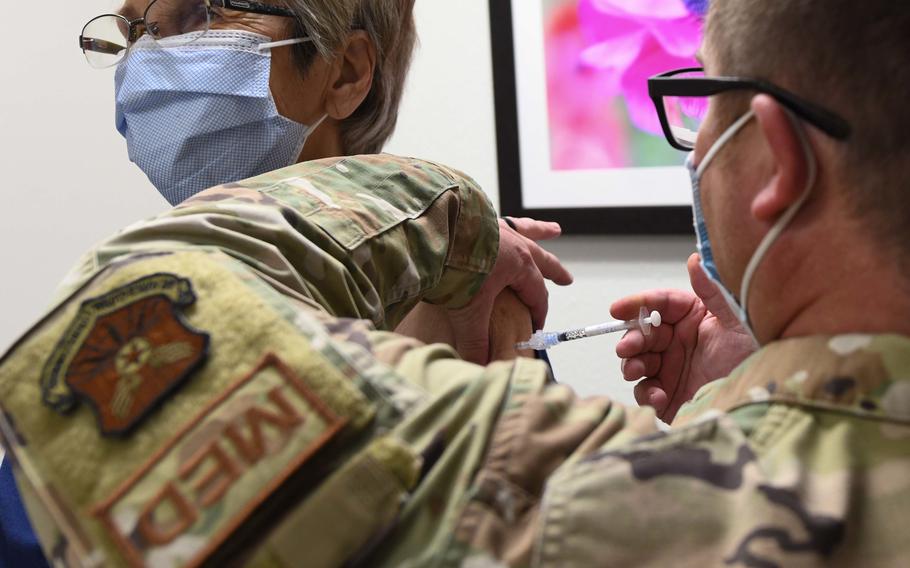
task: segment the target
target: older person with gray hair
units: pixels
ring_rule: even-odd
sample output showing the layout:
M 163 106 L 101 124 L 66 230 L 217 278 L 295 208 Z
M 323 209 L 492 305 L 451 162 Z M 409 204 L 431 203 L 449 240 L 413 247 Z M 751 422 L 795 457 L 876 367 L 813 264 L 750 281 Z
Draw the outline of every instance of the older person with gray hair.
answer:
M 100 15 L 85 24 L 79 43 L 92 67 L 116 67 L 117 128 L 127 140 L 129 155 L 170 203 L 176 205 L 210 187 L 241 180 L 298 163 L 322 158 L 379 153 L 394 130 L 406 78 L 417 39 L 413 14 L 414 0 L 151 0 L 127 0 L 117 14 Z M 533 323 L 542 327 L 548 306 L 545 279 L 568 285 L 573 279 L 557 258 L 539 247 L 535 241 L 553 238 L 562 232 L 558 224 L 519 219 L 500 223 L 500 267 L 466 309 L 448 312 L 422 303 L 400 331 L 428 342 L 445 342 L 457 347 L 464 358 L 485 363 L 493 352 L 500 357 L 515 357 L 513 336 L 529 334 Z M 491 345 L 490 327 L 500 330 Z M 490 325 L 495 312 L 501 321 Z
M 127 141 L 130 157 L 173 206 L 209 187 L 258 175 L 303 161 L 331 156 L 378 153 L 394 130 L 407 73 L 416 41 L 412 0 L 298 0 L 258 2 L 231 0 L 127 0 L 118 13 L 99 16 L 85 25 L 79 43 L 92 67 L 116 67 L 117 128 Z

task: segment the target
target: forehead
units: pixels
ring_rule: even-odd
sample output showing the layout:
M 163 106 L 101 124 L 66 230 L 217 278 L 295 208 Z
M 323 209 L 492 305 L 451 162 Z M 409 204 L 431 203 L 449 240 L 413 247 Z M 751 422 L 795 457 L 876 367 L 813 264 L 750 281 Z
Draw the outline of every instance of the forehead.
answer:
M 118 11 L 118 13 L 130 19 L 135 19 L 141 17 L 150 2 L 147 0 L 125 0 Z
M 121 3 L 121 8 L 116 12 L 130 19 L 136 19 L 142 16 L 145 12 L 152 0 L 126 0 Z M 263 4 L 287 7 L 287 3 L 283 0 L 256 0 L 260 3 Z M 201 0 L 183 0 L 188 2 L 191 1 L 198 2 Z

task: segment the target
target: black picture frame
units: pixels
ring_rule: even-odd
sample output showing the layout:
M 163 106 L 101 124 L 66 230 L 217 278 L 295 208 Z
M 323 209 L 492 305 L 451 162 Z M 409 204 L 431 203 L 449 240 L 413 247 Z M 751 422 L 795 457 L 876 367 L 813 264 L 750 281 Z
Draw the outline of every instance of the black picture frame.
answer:
M 512 1 L 525 2 L 535 0 L 489 0 L 489 7 L 494 79 L 495 110 L 501 214 L 505 216 L 528 217 L 561 223 L 564 234 L 595 235 L 694 235 L 691 207 L 679 206 L 560 208 L 525 208 L 522 196 L 519 119 L 516 89 L 517 82 L 512 7 Z

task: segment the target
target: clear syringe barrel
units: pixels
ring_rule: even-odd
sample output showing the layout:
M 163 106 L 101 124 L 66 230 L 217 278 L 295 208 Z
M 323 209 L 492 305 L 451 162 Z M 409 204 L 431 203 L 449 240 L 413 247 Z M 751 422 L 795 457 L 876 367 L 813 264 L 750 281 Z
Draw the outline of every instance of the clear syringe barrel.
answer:
M 661 323 L 661 315 L 655 311 L 649 313 L 648 308 L 641 307 L 638 320 L 622 321 L 614 321 L 578 329 L 561 332 L 550 332 L 538 331 L 527 341 L 516 345 L 517 350 L 546 350 L 560 343 L 623 331 L 640 329 L 645 336 L 650 335 L 652 327 L 659 327 Z
M 641 307 L 639 313 L 639 318 L 636 320 L 609 322 L 602 324 L 587 327 L 582 330 L 577 330 L 570 332 L 566 332 L 566 340 L 579 339 L 585 337 L 592 337 L 612 333 L 636 329 L 640 329 L 645 336 L 650 335 L 652 326 L 656 327 L 661 324 L 661 317 L 659 313 L 655 311 L 649 313 L 646 307 Z M 577 337 L 567 337 L 572 333 L 579 334 Z

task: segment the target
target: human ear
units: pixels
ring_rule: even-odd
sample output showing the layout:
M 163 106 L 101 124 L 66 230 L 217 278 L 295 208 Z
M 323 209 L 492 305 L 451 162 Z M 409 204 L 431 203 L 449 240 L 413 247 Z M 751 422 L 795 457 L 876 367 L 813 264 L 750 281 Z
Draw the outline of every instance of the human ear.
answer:
M 796 124 L 787 110 L 771 96 L 761 94 L 752 99 L 751 105 L 761 132 L 769 149 L 770 156 L 773 161 L 773 174 L 752 201 L 751 210 L 754 218 L 762 222 L 772 223 L 803 196 L 808 170 L 807 158 Z
M 344 120 L 351 116 L 361 105 L 371 91 L 376 65 L 376 48 L 366 32 L 362 30 L 355 30 L 349 35 L 332 66 L 325 111 L 335 120 Z

